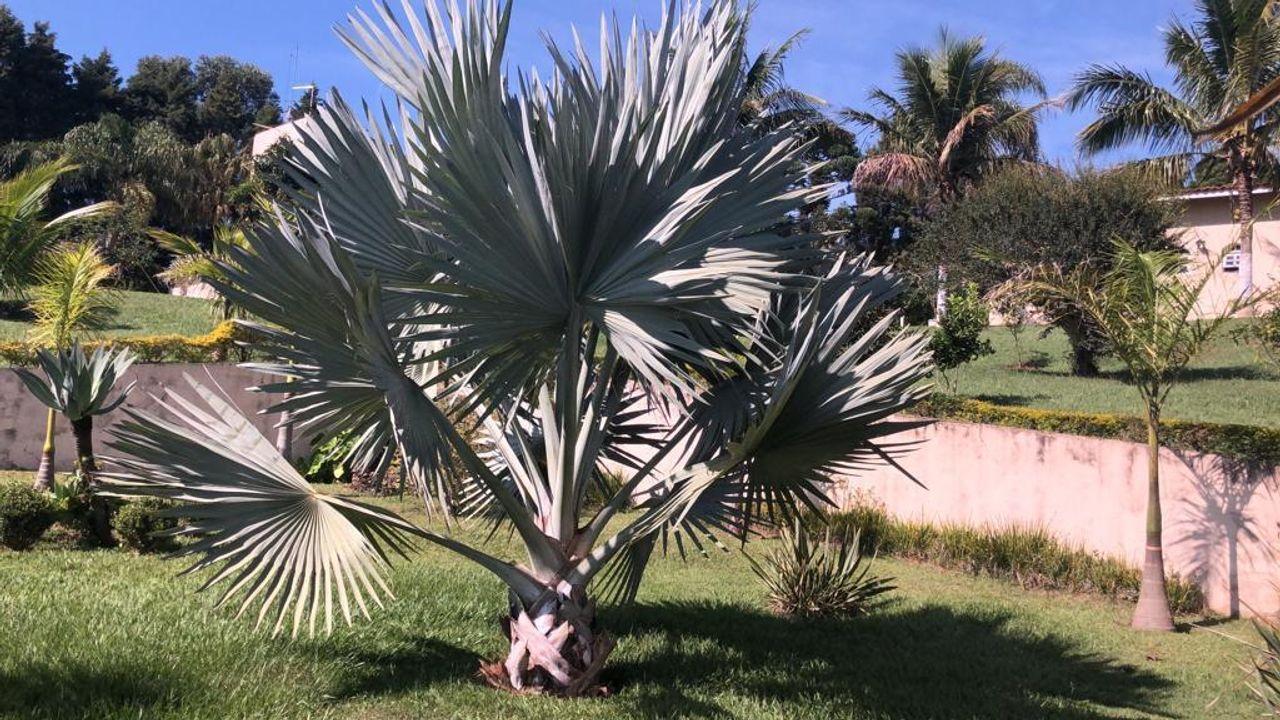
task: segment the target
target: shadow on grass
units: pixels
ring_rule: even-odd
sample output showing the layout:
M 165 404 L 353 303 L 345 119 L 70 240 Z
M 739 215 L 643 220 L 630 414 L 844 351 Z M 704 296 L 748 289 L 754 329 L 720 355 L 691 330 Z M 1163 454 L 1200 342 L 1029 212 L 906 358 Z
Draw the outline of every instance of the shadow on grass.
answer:
M 971 395 L 974 399 L 998 405 L 1011 406 L 1030 406 L 1034 401 L 1049 399 L 1048 395 L 1040 393 L 1030 395 L 1012 394 L 995 394 L 982 393 Z
M 1172 682 L 1150 672 L 1077 649 L 1070 641 L 1056 637 L 1027 637 L 1007 629 L 1008 614 L 976 616 L 937 606 L 904 611 L 892 611 L 856 620 L 793 621 L 732 605 L 669 603 L 619 610 L 612 624 L 627 631 L 630 642 L 657 646 L 640 660 L 617 660 L 606 672 L 606 679 L 622 691 L 617 701 L 631 704 L 637 716 L 665 719 L 677 708 L 687 717 L 724 718 L 734 714 L 708 698 L 718 691 L 801 708 L 817 702 L 834 710 L 858 708 L 888 718 L 1054 718 L 1065 720 L 1104 717 L 1099 710 L 1122 709 L 1172 717 L 1159 708 L 1159 699 Z
M 26 301 L 10 299 L 0 299 L 0 320 L 30 323 L 34 321 L 34 314 L 30 309 Z
M 96 664 L 89 666 L 72 661 L 55 664 L 27 664 L 20 673 L 0 672 L 0 715 L 25 718 L 93 718 L 108 715 L 143 717 L 175 706 L 182 695 L 167 678 L 158 677 L 146 668 L 125 663 L 114 665 L 108 669 Z
M 1218 380 L 1230 381 L 1235 380 L 1260 381 L 1279 379 L 1276 373 L 1260 365 L 1233 365 L 1229 366 L 1203 367 L 1187 368 L 1177 375 L 1181 382 L 1192 382 Z M 1101 371 L 1096 375 L 1083 379 L 1101 379 L 1129 383 L 1129 373 L 1122 369 L 1109 369 Z M 1030 374 L 1069 378 L 1077 378 L 1070 371 L 1052 369 L 1026 370 Z
M 1068 640 L 1055 637 L 1028 637 L 1007 628 L 1011 616 L 997 612 L 974 615 L 938 606 L 907 610 L 891 608 L 870 617 L 852 620 L 792 621 L 736 605 L 707 603 L 662 603 L 606 612 L 603 625 L 620 636 L 621 645 L 605 672 L 604 681 L 619 692 L 602 715 L 647 718 L 742 718 L 743 702 L 768 706 L 786 717 L 981 718 L 1044 718 L 1074 720 L 1112 716 L 1107 712 L 1121 709 L 1170 718 L 1159 703 L 1170 681 L 1142 669 L 1083 652 Z M 0 674 L 0 715 L 28 718 L 148 717 L 176 712 L 197 688 L 188 686 L 180 674 L 156 673 L 151 665 L 123 663 L 110 669 L 66 664 L 24 667 L 21 674 Z M 479 659 L 475 653 L 440 640 L 418 636 L 381 648 L 339 643 L 313 648 L 343 664 L 343 674 L 326 695 L 333 700 L 390 697 L 442 684 L 474 681 Z M 278 682 L 265 676 L 250 682 Z
M 331 694 L 336 698 L 344 699 L 362 696 L 377 696 L 398 694 L 437 683 L 453 681 L 461 678 L 474 677 L 481 661 L 478 655 L 462 648 L 431 638 L 416 637 L 393 649 L 384 651 L 363 649 L 341 654 L 348 669 Z

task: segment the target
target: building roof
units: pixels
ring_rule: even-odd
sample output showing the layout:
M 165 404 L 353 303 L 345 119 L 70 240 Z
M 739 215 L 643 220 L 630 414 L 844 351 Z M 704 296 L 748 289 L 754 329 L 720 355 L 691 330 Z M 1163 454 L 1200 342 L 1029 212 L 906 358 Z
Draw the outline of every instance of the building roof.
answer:
M 1236 195 L 1234 185 L 1228 184 L 1204 185 L 1185 189 L 1173 197 L 1183 200 L 1229 197 Z M 1264 195 L 1272 193 L 1273 189 L 1269 187 L 1254 187 L 1253 195 Z

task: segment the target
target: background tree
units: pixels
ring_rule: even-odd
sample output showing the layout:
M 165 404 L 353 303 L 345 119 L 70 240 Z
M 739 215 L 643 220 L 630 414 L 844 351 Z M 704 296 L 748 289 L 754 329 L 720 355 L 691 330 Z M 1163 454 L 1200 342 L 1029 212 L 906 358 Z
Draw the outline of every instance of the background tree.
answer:
M 84 56 L 70 69 L 74 84 L 76 113 L 74 118 L 75 124 L 92 122 L 104 115 L 119 113 L 122 108 L 122 80 L 109 52 L 104 48 L 96 57 Z
M 896 281 L 866 260 L 831 264 L 818 279 L 793 273 L 809 239 L 777 234 L 776 227 L 824 187 L 796 191 L 805 146 L 793 133 L 756 134 L 740 127 L 746 18 L 735 0 L 670 13 L 656 30 L 628 34 L 606 25 L 599 68 L 587 52 L 561 56 L 556 84 L 512 82 L 503 55 L 512 6 L 477 0 L 427 11 L 459 33 L 430 32 L 418 17 L 406 25 L 381 8 L 381 22 L 359 18 L 343 36 L 378 77 L 415 109 L 397 132 L 370 128 L 338 98 L 317 112 L 290 159 L 298 183 L 280 223 L 255 229 L 217 289 L 261 321 L 269 371 L 292 380 L 268 386 L 309 432 L 351 431 L 362 462 L 400 455 L 411 485 L 442 512 L 473 514 L 511 528 L 525 557 L 514 562 L 375 508 L 319 493 L 218 394 L 193 384 L 198 404 L 172 400 L 176 424 L 134 411 L 110 444 L 121 457 L 103 477 L 121 494 L 177 498 L 199 539 L 183 548 L 205 566 L 227 562 L 215 580 L 245 572 L 231 590 L 242 610 L 259 603 L 276 627 L 331 626 L 335 609 L 349 619 L 377 597 L 378 551 L 413 535 L 460 554 L 492 572 L 507 586 L 507 658 L 485 667 L 485 678 L 507 688 L 574 695 L 590 692 L 613 644 L 597 625 L 594 596 L 634 597 L 651 554 L 666 537 L 699 544 L 719 530 L 745 537 L 756 522 L 828 496 L 833 475 L 886 457 L 879 439 L 917 424 L 888 419 L 921 397 L 930 362 L 920 333 L 897 331 L 893 315 L 862 333 L 857 320 L 895 293 Z M 607 457 L 629 468 L 625 483 L 599 509 L 586 504 Z M 637 386 L 674 412 L 652 438 Z M 474 446 L 456 428 L 475 422 L 486 441 Z M 625 451 L 639 442 L 657 453 L 643 462 Z M 252 550 L 282 540 L 280 556 Z M 401 144 L 399 137 L 432 137 L 434 142 Z M 272 558 L 309 557 L 297 565 Z M 296 534 L 297 521 L 317 530 Z
M 70 347 L 78 334 L 106 329 L 115 316 L 118 297 L 105 286 L 115 269 L 104 261 L 92 242 L 82 242 L 57 249 L 41 260 L 37 283 L 32 289 L 30 307 L 36 319 L 29 339 L 60 352 Z M 55 439 L 56 410 L 51 407 L 46 418 L 46 434 L 39 466 L 35 478 L 34 485 L 37 490 L 51 490 L 54 485 Z
M 1067 100 L 1070 108 L 1097 107 L 1098 117 L 1079 133 L 1078 145 L 1084 153 L 1099 153 L 1138 142 L 1157 156 L 1134 163 L 1142 170 L 1177 187 L 1204 182 L 1231 182 L 1235 194 L 1234 219 L 1239 225 L 1240 270 L 1239 280 L 1242 293 L 1252 288 L 1254 191 L 1259 179 L 1279 180 L 1274 152 L 1280 116 L 1272 107 L 1239 124 L 1233 132 L 1196 144 L 1196 132 L 1215 124 L 1280 75 L 1280 27 L 1271 16 L 1272 3 L 1265 0 L 1196 0 L 1194 22 L 1173 18 L 1164 33 L 1166 62 L 1175 73 L 1174 89 L 1158 86 L 1148 75 L 1117 65 L 1094 65 L 1079 74 Z
M 146 56 L 139 60 L 135 70 L 126 83 L 123 100 L 126 116 L 133 120 L 157 120 L 181 137 L 192 140 L 198 137 L 196 76 L 189 58 L 177 56 L 166 58 L 158 56 Z
M 22 121 L 20 113 L 21 91 L 19 68 L 25 48 L 25 29 L 22 23 L 6 5 L 0 5 L 0 139 L 10 140 L 18 137 Z
M 917 276 L 917 283 L 933 288 L 933 268 L 946 263 L 952 283 L 976 282 L 984 292 L 1023 276 L 1028 269 L 1048 264 L 1068 270 L 1086 264 L 1105 270 L 1114 254 L 1113 239 L 1122 236 L 1141 250 L 1173 249 L 1177 246 L 1171 230 L 1180 223 L 1181 205 L 1167 200 L 1164 186 L 1133 172 L 1098 172 L 1086 168 L 1070 174 L 1044 167 L 1007 167 L 923 224 L 910 253 L 901 258 L 900 265 Z M 1101 341 L 1089 318 L 1067 306 L 1044 309 L 1070 341 L 1072 374 L 1082 376 L 1096 376 Z
M 981 37 L 958 38 L 941 29 L 934 48 L 909 48 L 896 53 L 897 94 L 878 88 L 871 90 L 870 101 L 879 108 L 878 113 L 848 109 L 841 112 L 844 118 L 877 134 L 878 141 L 859 164 L 853 179 L 854 189 L 889 188 L 911 193 L 924 206 L 944 205 L 999 168 L 1012 163 L 1039 162 L 1037 120 L 1046 103 L 1022 104 L 1021 97 L 1046 98 L 1044 83 L 1031 68 L 988 51 Z
M 240 142 L 246 142 L 255 132 L 254 125 L 275 125 L 281 122 L 281 110 L 271 75 L 251 64 L 242 62 L 228 56 L 201 57 L 195 66 L 195 83 L 199 100 L 198 115 L 199 132 L 202 136 L 226 135 Z
M 1047 296 L 1056 299 L 1056 306 L 1070 306 L 1089 317 L 1115 355 L 1125 364 L 1129 381 L 1141 398 L 1148 431 L 1148 503 L 1145 552 L 1140 593 L 1132 624 L 1139 629 L 1170 630 L 1174 628 L 1165 584 L 1159 471 L 1160 427 L 1163 404 L 1188 364 L 1215 338 L 1230 318 L 1269 298 L 1260 292 L 1233 298 L 1221 312 L 1203 319 L 1196 317 L 1197 304 L 1216 267 L 1212 265 L 1196 279 L 1187 279 L 1188 258 L 1180 252 L 1164 250 L 1144 251 L 1127 242 L 1117 240 L 1113 257 L 1105 270 L 1089 263 L 1067 271 L 1057 267 L 1045 267 L 1015 288 L 1034 303 Z
M 36 22 L 27 37 L 24 49 L 15 65 L 16 84 L 20 90 L 16 105 L 18 131 L 16 135 L 17 139 L 40 139 L 65 132 L 74 120 L 74 98 L 70 81 L 69 65 L 70 57 L 56 48 L 56 35 L 50 31 L 48 23 Z

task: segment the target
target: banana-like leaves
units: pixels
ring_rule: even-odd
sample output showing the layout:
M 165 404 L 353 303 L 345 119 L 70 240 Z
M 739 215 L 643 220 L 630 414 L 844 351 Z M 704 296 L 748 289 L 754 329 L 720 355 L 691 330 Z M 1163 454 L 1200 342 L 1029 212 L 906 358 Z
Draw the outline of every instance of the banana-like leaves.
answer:
M 134 387 L 132 383 L 120 390 L 113 400 L 111 395 L 120 379 L 136 359 L 128 349 L 114 350 L 100 346 L 88 355 L 77 342 L 70 347 L 63 351 L 41 350 L 37 353 L 37 363 L 43 374 L 38 374 L 31 369 L 15 367 L 14 371 L 32 394 L 46 406 L 61 413 L 71 421 L 108 413 L 121 405 Z
M 453 549 L 494 572 L 520 596 L 533 597 L 541 588 L 517 568 L 456 542 L 421 529 L 390 511 L 315 491 L 265 437 L 222 396 L 187 376 L 186 380 L 199 402 L 167 390 L 163 403 L 176 421 L 126 408 L 130 420 L 111 430 L 110 449 L 123 454 L 106 459 L 109 470 L 98 476 L 110 496 L 151 496 L 180 503 L 166 513 L 189 521 L 174 533 L 197 538 L 177 551 L 177 556 L 200 556 L 186 573 L 212 569 L 201 589 L 217 585 L 225 587 L 217 604 L 235 603 L 238 616 L 255 609 L 258 626 L 268 623 L 276 634 L 289 625 L 295 637 L 304 626 L 313 635 L 320 623 L 326 633 L 333 629 L 335 610 L 349 625 L 357 614 L 366 616 L 392 594 L 383 577 L 389 551 L 404 554 L 413 535 Z

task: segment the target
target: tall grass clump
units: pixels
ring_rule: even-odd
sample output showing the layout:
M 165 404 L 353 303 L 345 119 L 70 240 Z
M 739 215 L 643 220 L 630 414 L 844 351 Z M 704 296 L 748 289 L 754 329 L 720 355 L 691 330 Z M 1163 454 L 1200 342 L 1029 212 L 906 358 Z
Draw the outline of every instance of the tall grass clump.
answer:
M 1120 559 L 1103 555 L 1059 540 L 1042 528 L 1015 525 L 999 526 L 974 526 L 906 521 L 893 518 L 879 505 L 864 499 L 848 509 L 820 519 L 812 519 L 810 524 L 826 523 L 836 537 L 856 538 L 861 553 L 876 553 L 929 563 L 978 575 L 1011 581 L 1024 588 L 1098 594 L 1131 602 L 1136 601 L 1141 584 L 1140 570 Z M 1201 612 L 1205 605 L 1203 592 L 1193 583 L 1172 574 L 1165 583 L 1175 612 L 1186 614 Z

